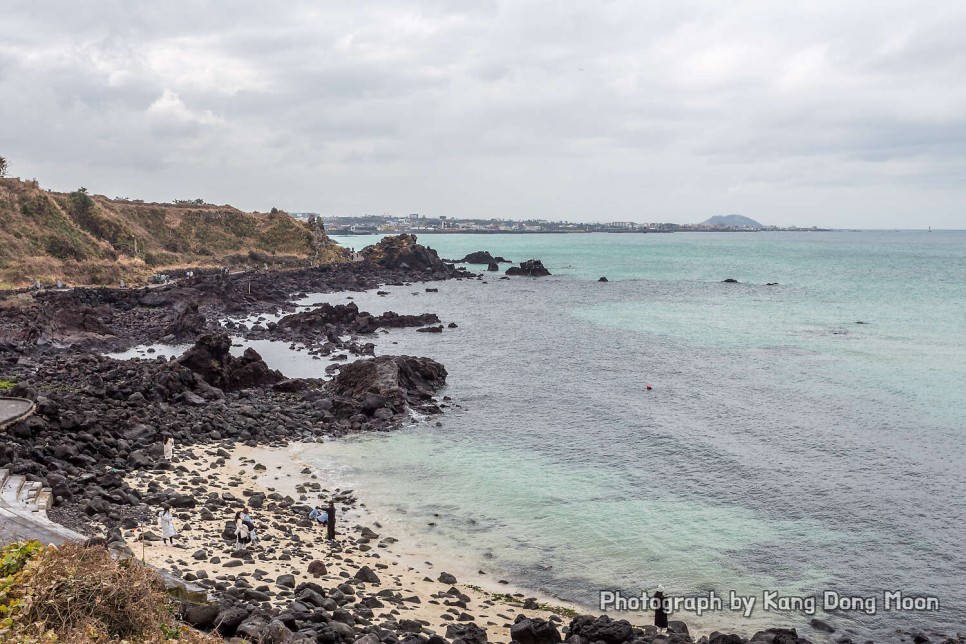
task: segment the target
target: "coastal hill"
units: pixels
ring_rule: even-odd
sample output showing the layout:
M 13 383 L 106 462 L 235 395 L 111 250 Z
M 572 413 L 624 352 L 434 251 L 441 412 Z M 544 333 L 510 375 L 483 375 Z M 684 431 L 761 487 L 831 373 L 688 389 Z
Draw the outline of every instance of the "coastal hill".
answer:
M 145 203 L 139 200 L 113 199 L 88 193 L 83 188 L 71 193 L 48 192 L 35 181 L 0 178 L 0 288 L 25 287 L 38 279 L 46 284 L 61 280 L 70 284 L 116 284 L 122 279 L 132 284 L 158 272 L 173 268 L 301 261 L 311 259 L 322 262 L 344 261 L 346 251 L 327 238 L 319 220 L 299 221 L 274 208 L 271 213 L 246 213 L 232 207 L 206 204 L 199 200 L 170 203 Z
M 754 220 L 745 216 L 736 214 L 730 214 L 728 215 L 717 215 L 710 218 L 700 224 L 702 226 L 714 226 L 726 228 L 734 228 L 763 229 L 765 226 Z

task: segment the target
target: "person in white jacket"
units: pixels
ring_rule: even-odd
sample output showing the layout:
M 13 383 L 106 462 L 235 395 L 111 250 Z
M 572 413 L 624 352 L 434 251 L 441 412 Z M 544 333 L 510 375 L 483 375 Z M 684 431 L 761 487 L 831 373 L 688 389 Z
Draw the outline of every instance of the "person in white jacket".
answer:
M 163 543 L 167 544 L 169 541 L 173 545 L 174 541 L 177 536 L 177 532 L 174 527 L 172 514 L 170 505 L 164 504 L 158 516 L 159 525 L 161 532 Z

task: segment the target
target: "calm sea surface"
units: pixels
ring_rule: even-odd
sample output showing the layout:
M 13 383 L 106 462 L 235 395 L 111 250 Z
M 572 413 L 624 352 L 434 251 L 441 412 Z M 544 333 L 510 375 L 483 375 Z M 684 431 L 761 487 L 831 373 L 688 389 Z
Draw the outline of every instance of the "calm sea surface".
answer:
M 733 234 L 425 235 L 419 240 L 451 259 L 482 248 L 516 261 L 540 257 L 553 274 L 551 278 L 447 282 L 430 294 L 420 285 L 352 295 L 362 310 L 436 313 L 460 326 L 439 335 L 397 329 L 380 337 L 377 352 L 430 356 L 450 370 L 446 394 L 463 407 L 398 432 L 307 448 L 302 457 L 360 491 L 379 518 L 432 551 L 455 555 L 463 566 L 590 606 L 601 589 L 652 590 L 660 582 L 675 596 L 735 591 L 759 598 L 750 621 L 726 611 L 688 623 L 735 625 L 749 634 L 762 625 L 793 624 L 812 637 L 803 612 L 771 613 L 761 607 L 763 590 L 790 596 L 820 596 L 826 590 L 878 598 L 876 614 L 819 610 L 818 615 L 846 632 L 890 641 L 894 629 L 927 626 L 966 629 L 966 232 L 838 232 Z M 940 613 L 885 611 L 884 591 L 939 597 Z M 306 375 L 321 366 L 279 345 L 257 348 L 289 375 Z M 338 241 L 358 249 L 379 238 L 346 237 Z M 341 302 L 345 293 L 309 299 Z

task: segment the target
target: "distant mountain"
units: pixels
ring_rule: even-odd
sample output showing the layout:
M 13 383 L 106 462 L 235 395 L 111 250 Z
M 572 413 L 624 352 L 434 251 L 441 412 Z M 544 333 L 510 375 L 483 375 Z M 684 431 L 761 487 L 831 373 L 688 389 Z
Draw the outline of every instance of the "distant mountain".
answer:
M 744 216 L 736 214 L 729 215 L 720 215 L 714 216 L 703 222 L 701 225 L 708 226 L 716 226 L 738 228 L 746 228 L 761 229 L 765 226 L 754 220 Z

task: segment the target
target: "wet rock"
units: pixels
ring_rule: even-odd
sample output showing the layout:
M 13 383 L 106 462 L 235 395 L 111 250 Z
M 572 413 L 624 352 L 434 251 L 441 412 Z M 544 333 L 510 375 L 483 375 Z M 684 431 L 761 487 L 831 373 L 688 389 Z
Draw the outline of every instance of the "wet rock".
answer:
M 535 259 L 531 259 L 520 263 L 520 265 L 508 268 L 504 274 L 508 276 L 527 276 L 531 277 L 550 276 L 551 274 L 544 266 L 540 260 Z
M 509 261 L 504 258 L 492 256 L 489 251 L 482 250 L 467 254 L 462 260 L 457 260 L 461 263 L 476 264 L 506 263 Z

